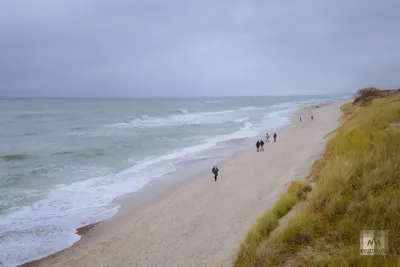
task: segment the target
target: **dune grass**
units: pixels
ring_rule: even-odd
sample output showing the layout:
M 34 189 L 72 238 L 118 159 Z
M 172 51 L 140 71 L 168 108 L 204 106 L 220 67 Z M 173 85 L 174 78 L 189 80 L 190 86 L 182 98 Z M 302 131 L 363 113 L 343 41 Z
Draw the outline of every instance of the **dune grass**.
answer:
M 335 135 L 327 144 L 325 154 L 314 163 L 310 175 L 317 185 L 307 198 L 308 205 L 289 221 L 285 228 L 278 232 L 273 238 L 269 238 L 270 229 L 277 227 L 278 216 L 287 213 L 288 207 L 293 208 L 293 198 L 284 199 L 284 204 L 278 203 L 272 211 L 268 211 L 255 225 L 242 245 L 234 266 L 400 266 L 400 131 L 398 127 L 391 127 L 392 123 L 400 122 L 400 93 L 386 97 L 374 99 L 369 105 L 347 104 L 342 107 L 342 125 L 335 131 Z M 359 234 L 362 229 L 388 230 L 389 256 L 360 256 Z M 251 236 L 257 236 L 257 240 L 251 240 Z
M 262 241 L 266 239 L 273 230 L 279 226 L 278 220 L 285 215 L 299 202 L 305 199 L 307 192 L 311 191 L 312 187 L 303 183 L 295 181 L 290 184 L 286 192 L 282 195 L 272 211 L 269 211 L 259 218 L 256 223 L 247 235 L 244 242 L 241 246 L 239 254 L 234 266 L 245 266 L 256 260 L 256 251 Z

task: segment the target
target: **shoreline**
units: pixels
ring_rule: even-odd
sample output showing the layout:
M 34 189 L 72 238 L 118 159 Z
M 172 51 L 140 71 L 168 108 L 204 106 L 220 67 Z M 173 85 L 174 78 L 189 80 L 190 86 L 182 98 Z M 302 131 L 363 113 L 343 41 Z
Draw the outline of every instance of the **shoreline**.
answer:
M 227 155 L 219 154 L 213 158 L 218 159 L 211 163 L 201 167 L 194 171 L 187 175 L 180 176 L 174 173 L 166 174 L 169 178 L 161 181 L 159 180 L 151 181 L 142 188 L 135 192 L 130 193 L 117 197 L 113 202 L 121 205 L 118 211 L 113 217 L 90 225 L 97 225 L 114 219 L 126 213 L 131 212 L 136 209 L 141 207 L 142 205 L 151 204 L 151 202 L 163 197 L 165 195 L 172 193 L 179 187 L 185 183 L 191 182 L 191 180 L 201 175 L 210 173 L 209 170 L 213 164 L 224 165 L 241 154 L 255 150 L 248 147 L 248 139 L 266 138 L 263 136 L 250 138 L 243 138 L 231 140 L 227 142 L 234 142 L 238 141 L 243 143 L 239 149 L 230 149 L 233 151 Z M 303 111 L 307 112 L 308 110 L 312 109 L 316 106 L 323 107 L 338 102 L 347 102 L 347 100 L 339 99 L 341 100 L 330 100 L 302 107 L 294 111 L 290 112 L 289 119 L 289 123 L 275 129 L 271 129 L 270 133 L 283 131 L 294 123 L 298 122 L 299 116 Z M 215 148 L 210 150 L 211 153 L 220 153 L 221 148 Z M 77 230 L 89 226 L 88 225 L 77 229 Z M 197 160 L 195 165 L 198 165 L 199 160 Z M 254 144 L 250 142 L 250 146 L 254 146 Z M 273 140 L 272 135 L 269 140 Z M 204 161 L 210 161 L 208 158 Z M 181 166 L 180 168 L 185 168 Z
M 146 187 L 136 192 L 125 195 L 119 198 L 117 202 L 122 204 L 120 210 L 115 216 L 104 221 L 88 225 L 77 229 L 77 233 L 81 236 L 80 240 L 70 247 L 46 257 L 20 265 L 25 267 L 40 266 L 47 266 L 55 264 L 58 266 L 66 266 L 59 260 L 62 258 L 71 258 L 74 250 L 80 250 L 80 246 L 89 247 L 85 243 L 97 242 L 96 240 L 106 236 L 104 233 L 108 228 L 112 228 L 124 221 L 129 221 L 130 217 L 138 215 L 144 210 L 148 209 L 172 195 L 176 194 L 186 187 L 193 187 L 193 183 L 198 183 L 199 180 L 203 181 L 205 176 L 210 176 L 209 171 L 201 171 L 201 173 L 195 174 L 185 178 L 178 177 L 173 184 L 165 185 L 157 185 L 158 181 L 145 186 Z M 312 114 L 315 110 L 319 111 L 329 107 L 336 106 L 348 100 L 333 100 L 322 104 L 318 104 L 320 109 L 316 109 L 314 105 L 302 108 L 294 112 L 291 117 L 289 124 L 279 129 L 278 144 L 281 133 L 290 132 L 290 129 L 299 125 L 298 119 L 300 114 Z M 230 156 L 222 160 L 219 164 L 221 170 L 228 169 L 233 161 L 245 158 L 249 154 L 254 154 L 254 149 L 247 148 L 236 152 Z M 271 199 L 284 189 L 276 185 L 275 190 L 270 190 L 267 198 Z M 135 199 L 136 199 L 134 206 L 127 204 Z M 221 172 L 221 177 L 218 179 L 224 179 L 224 172 Z M 304 116 L 302 124 L 308 123 Z M 149 194 L 144 191 L 153 191 L 153 194 Z M 266 144 L 266 152 L 268 149 L 269 144 Z M 246 228 L 250 229 L 251 225 Z M 317 116 L 314 120 L 318 120 Z M 168 180 L 164 182 L 168 184 Z

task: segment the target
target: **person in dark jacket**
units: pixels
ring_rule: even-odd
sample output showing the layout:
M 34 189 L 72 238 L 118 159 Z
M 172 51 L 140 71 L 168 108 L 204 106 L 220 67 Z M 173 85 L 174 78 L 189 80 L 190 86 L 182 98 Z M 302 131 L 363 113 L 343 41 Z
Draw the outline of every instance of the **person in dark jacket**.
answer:
M 277 135 L 278 134 L 274 133 L 273 138 L 274 138 L 274 142 L 276 142 Z
M 212 173 L 214 174 L 214 178 L 216 182 L 217 180 L 219 170 L 217 166 L 215 165 L 212 170 Z
M 258 139 L 256 143 L 257 151 L 258 153 L 259 151 L 260 146 L 260 142 Z
M 261 138 L 260 140 L 260 152 L 263 152 L 264 150 L 263 145 L 264 147 L 264 142 Z

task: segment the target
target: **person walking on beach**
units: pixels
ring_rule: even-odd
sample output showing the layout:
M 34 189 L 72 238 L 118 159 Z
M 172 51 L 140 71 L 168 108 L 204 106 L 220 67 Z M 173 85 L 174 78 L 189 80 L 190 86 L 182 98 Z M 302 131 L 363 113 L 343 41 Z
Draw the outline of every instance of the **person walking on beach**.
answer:
M 270 134 L 266 133 L 266 142 L 269 143 L 269 135 Z
M 302 119 L 300 116 L 300 121 L 301 123 Z
M 215 165 L 212 170 L 212 173 L 214 174 L 214 178 L 216 182 L 217 180 L 219 170 L 217 166 Z
M 263 152 L 264 150 L 263 145 L 264 147 L 264 142 L 261 138 L 260 140 L 260 152 Z
M 311 116 L 311 120 L 313 120 L 313 116 Z
M 278 134 L 274 133 L 273 138 L 274 138 L 274 142 L 276 142 L 277 135 Z
M 258 139 L 256 143 L 257 151 L 258 153 L 259 151 L 260 146 L 260 142 Z

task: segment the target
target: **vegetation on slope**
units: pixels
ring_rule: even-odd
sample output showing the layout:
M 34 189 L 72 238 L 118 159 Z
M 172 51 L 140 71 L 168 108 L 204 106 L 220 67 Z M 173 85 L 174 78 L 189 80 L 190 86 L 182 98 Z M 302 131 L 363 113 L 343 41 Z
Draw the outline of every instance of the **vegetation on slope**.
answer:
M 263 240 L 265 240 L 274 229 L 279 226 L 278 220 L 289 212 L 296 204 L 305 199 L 305 194 L 311 190 L 311 186 L 305 184 L 300 182 L 292 182 L 288 188 L 287 192 L 284 193 L 272 211 L 269 211 L 259 218 L 257 222 L 249 232 L 246 237 L 244 242 L 241 246 L 241 251 L 236 261 L 236 265 L 241 266 L 245 266 L 256 260 L 256 251 Z
M 335 132 L 335 136 L 328 142 L 324 156 L 314 164 L 310 175 L 316 183 L 316 188 L 308 195 L 305 207 L 284 227 L 278 228 L 277 214 L 284 214 L 295 205 L 290 205 L 286 208 L 276 208 L 266 213 L 251 230 L 243 244 L 235 262 L 235 266 L 400 266 L 400 131 L 398 126 L 400 121 L 400 93 L 374 93 L 379 97 L 372 97 L 369 92 L 363 101 L 362 93 L 358 95 L 358 101 L 343 106 L 343 123 Z M 388 230 L 389 255 L 385 256 L 360 256 L 360 230 Z M 273 235 L 269 234 L 276 228 Z

